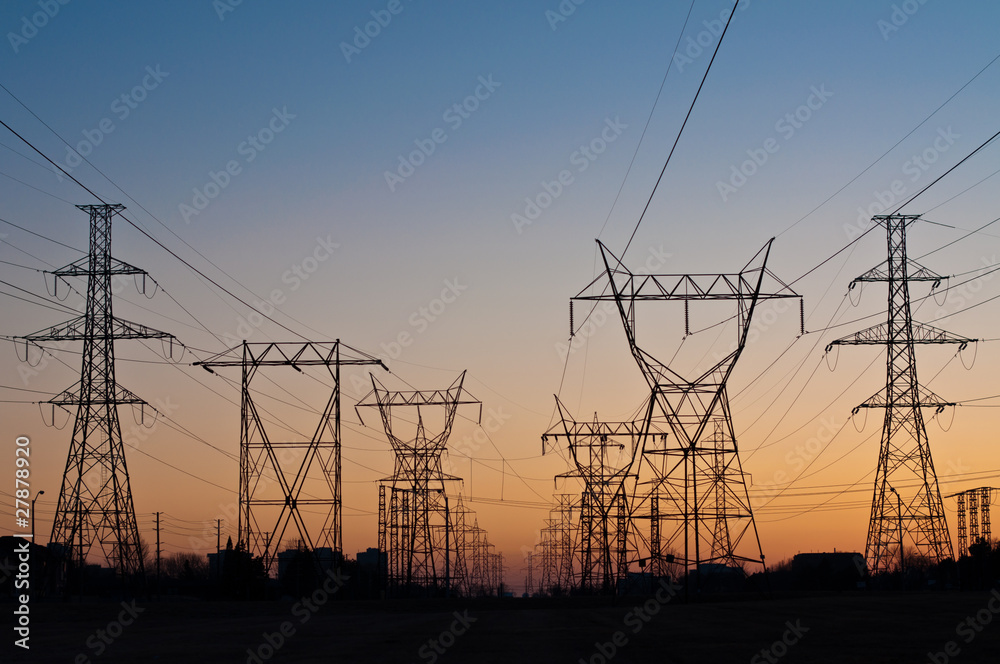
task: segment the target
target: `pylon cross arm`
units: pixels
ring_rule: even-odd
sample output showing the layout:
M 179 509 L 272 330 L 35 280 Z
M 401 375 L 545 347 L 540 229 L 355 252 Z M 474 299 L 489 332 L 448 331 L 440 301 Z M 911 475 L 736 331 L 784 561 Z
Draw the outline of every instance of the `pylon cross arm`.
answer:
M 917 322 L 912 322 L 912 334 L 907 338 L 900 339 L 898 335 L 892 335 L 889 323 L 881 323 L 834 341 L 827 346 L 827 350 L 836 345 L 882 345 L 909 342 L 923 344 L 958 344 L 965 345 L 977 341 L 977 339 L 962 337 L 933 326 Z
M 146 275 L 147 273 L 141 269 L 118 259 L 109 258 L 110 264 L 107 270 L 103 269 L 95 272 L 90 269 L 90 257 L 86 256 L 64 267 L 47 273 L 60 277 L 86 277 L 94 275 L 98 276 L 103 275 Z
M 94 336 L 92 332 L 88 334 L 86 326 L 87 316 L 82 316 L 63 323 L 35 333 L 17 338 L 32 342 L 85 340 L 90 336 Z M 111 331 L 108 337 L 116 339 L 164 339 L 177 340 L 174 335 L 156 330 L 150 327 L 115 317 L 112 321 Z
M 906 266 L 907 273 L 906 277 L 907 281 L 924 281 L 937 283 L 946 278 L 934 272 L 910 259 L 906 259 Z M 896 280 L 889 273 L 889 265 L 888 261 L 884 261 L 883 263 L 854 279 L 851 283 L 851 289 L 855 283 L 862 283 L 885 282 Z
M 918 384 L 916 399 L 905 400 L 895 396 L 891 405 L 895 408 L 906 408 L 929 407 L 942 409 L 947 406 L 955 406 L 956 402 L 948 402 L 923 386 Z M 886 408 L 890 405 L 886 396 L 886 391 L 884 388 L 855 408 L 854 413 L 863 408 Z

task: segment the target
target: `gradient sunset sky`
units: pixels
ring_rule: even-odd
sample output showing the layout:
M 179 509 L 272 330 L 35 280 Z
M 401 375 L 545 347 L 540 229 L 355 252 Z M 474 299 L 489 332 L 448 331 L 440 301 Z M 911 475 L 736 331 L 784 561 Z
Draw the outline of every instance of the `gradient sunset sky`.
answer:
M 479 432 L 471 407 L 455 427 L 449 466 L 516 581 L 521 578 L 522 550 L 535 542 L 554 493 L 579 490 L 552 477 L 567 470 L 565 454 L 540 452 L 557 393 L 578 419 L 626 419 L 648 391 L 615 315 L 597 317 L 567 357 L 569 300 L 599 273 L 596 237 L 620 255 L 644 208 L 711 57 L 732 0 L 681 2 L 536 1 L 433 3 L 424 1 L 59 3 L 15 0 L 0 9 L 0 118 L 191 264 L 243 298 L 307 338 L 337 340 L 386 358 L 392 374 L 377 374 L 392 389 L 445 387 L 467 369 L 466 388 L 482 402 L 488 437 Z M 754 335 L 729 384 L 735 424 L 765 554 L 774 562 L 803 551 L 864 550 L 881 421 L 880 410 L 850 420 L 851 410 L 885 384 L 884 354 L 870 346 L 823 353 L 828 342 L 878 322 L 887 296 L 879 284 L 848 292 L 849 281 L 885 259 L 885 232 L 875 231 L 804 278 L 796 280 L 857 237 L 871 215 L 900 205 L 995 133 L 1000 109 L 996 2 L 751 1 L 739 6 L 686 127 L 624 261 L 637 272 L 733 272 L 775 236 L 768 268 L 805 297 L 806 335 L 799 338 L 798 307 L 759 309 Z M 118 342 L 118 382 L 170 414 L 150 432 L 137 427 L 127 406 L 121 412 L 136 510 L 144 540 L 153 541 L 153 512 L 165 512 L 165 552 L 214 550 L 216 518 L 235 540 L 239 434 L 239 372 L 189 366 L 241 339 L 295 341 L 296 337 L 222 292 L 120 220 L 114 226 L 114 256 L 146 269 L 165 291 L 147 299 L 123 282 L 116 314 L 174 334 L 191 349 L 176 367 L 162 360 L 158 343 Z M 920 380 L 946 400 L 966 401 L 1000 394 L 999 278 L 976 270 L 998 263 L 1000 224 L 963 237 L 1000 216 L 997 181 L 1000 146 L 994 141 L 902 210 L 935 221 L 911 226 L 909 256 L 959 285 L 934 300 L 922 284 L 913 287 L 915 318 L 982 341 L 958 356 L 953 346 L 918 349 Z M 42 273 L 78 259 L 87 244 L 87 216 L 72 206 L 98 202 L 5 129 L 0 139 L 0 276 L 5 336 L 28 334 L 71 317 L 49 307 Z M 33 369 L 4 341 L 1 415 L 7 452 L 18 434 L 32 437 L 32 490 L 46 490 L 38 505 L 38 531 L 48 537 L 72 427 L 47 429 L 37 404 L 79 380 L 79 344 L 55 350 Z M 344 539 L 348 555 L 377 544 L 377 480 L 392 472 L 392 454 L 373 412 L 360 424 L 351 406 L 370 386 L 365 370 L 345 374 Z M 1000 482 L 995 410 L 989 398 L 926 417 L 942 494 Z M 317 419 L 294 399 L 322 408 L 327 395 L 313 381 L 289 370 L 270 372 L 261 401 L 295 432 L 312 432 Z M 683 340 L 682 306 L 647 307 L 639 329 L 652 349 L 669 358 Z M 737 334 L 731 322 L 694 334 L 677 353 L 676 368 L 690 373 L 727 350 Z M 691 331 L 706 329 L 733 313 L 722 306 L 691 306 Z M 13 511 L 10 490 L 3 490 L 5 519 Z M 954 500 L 944 501 L 954 534 Z M 80 164 L 62 138 L 90 160 Z

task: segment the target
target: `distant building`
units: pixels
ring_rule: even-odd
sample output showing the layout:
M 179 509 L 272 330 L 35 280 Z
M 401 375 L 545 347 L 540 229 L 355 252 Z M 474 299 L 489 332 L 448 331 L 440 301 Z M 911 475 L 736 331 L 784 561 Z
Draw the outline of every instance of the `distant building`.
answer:
M 365 571 L 376 573 L 387 568 L 387 553 L 383 552 L 376 548 L 369 547 L 365 552 L 359 552 L 356 557 L 359 568 Z
M 813 590 L 847 590 L 857 588 L 859 583 L 863 583 L 867 574 L 867 566 L 863 556 L 856 552 L 840 552 L 801 553 L 793 557 L 791 570 L 796 588 Z
M 333 569 L 338 561 L 332 549 L 328 547 L 320 547 L 315 549 L 311 555 L 309 551 L 302 549 L 288 549 L 277 553 L 278 565 L 278 580 L 284 579 L 292 568 L 302 561 L 314 556 L 319 565 L 320 570 L 325 571 Z

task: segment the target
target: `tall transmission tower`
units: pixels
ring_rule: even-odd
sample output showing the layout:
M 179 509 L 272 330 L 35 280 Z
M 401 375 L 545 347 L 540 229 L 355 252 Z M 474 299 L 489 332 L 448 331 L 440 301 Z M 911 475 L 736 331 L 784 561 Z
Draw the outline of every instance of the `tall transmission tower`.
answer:
M 387 551 L 389 566 L 387 578 L 390 589 L 408 592 L 412 589 L 451 592 L 452 570 L 458 551 L 453 536 L 454 527 L 449 507 L 447 485 L 461 479 L 443 472 L 441 461 L 460 405 L 479 405 L 481 414 L 481 402 L 469 396 L 463 386 L 465 371 L 445 390 L 412 391 L 388 391 L 372 376 L 373 389 L 357 406 L 378 407 L 386 434 L 395 455 L 394 474 L 379 483 L 379 543 Z M 414 409 L 416 413 L 415 433 L 412 438 L 403 436 L 393 424 L 393 411 Z M 429 434 L 424 415 L 427 410 L 441 407 L 444 411 L 436 434 Z
M 636 526 L 638 563 L 650 562 L 654 574 L 662 574 L 671 561 L 700 572 L 702 564 L 765 564 L 739 457 L 726 386 L 731 373 L 746 344 L 753 312 L 762 300 L 789 298 L 802 298 L 765 267 L 773 238 L 736 274 L 634 274 L 598 240 L 606 272 L 581 291 L 573 300 L 614 302 L 620 314 L 631 351 L 651 389 L 646 428 L 631 515 L 634 525 L 643 519 L 650 522 L 646 533 Z M 684 302 L 686 333 L 688 326 L 688 305 L 693 301 L 736 301 L 737 340 L 732 351 L 709 369 L 692 378 L 681 375 L 642 347 L 637 338 L 637 302 Z M 666 419 L 672 442 L 652 434 L 652 423 L 658 409 Z M 746 535 L 752 534 L 752 552 L 744 554 L 741 545 Z M 586 294 L 601 282 L 605 282 L 601 294 Z
M 888 285 L 888 321 L 832 342 L 827 348 L 838 345 L 882 345 L 887 347 L 886 387 L 855 408 L 884 408 L 885 414 L 866 547 L 866 559 L 871 573 L 887 572 L 900 562 L 900 550 L 907 535 L 919 554 L 936 563 L 954 556 L 921 408 L 932 407 L 940 411 L 951 404 L 918 383 L 915 353 L 915 344 L 960 344 L 960 350 L 973 340 L 912 320 L 909 290 L 909 282 L 932 282 L 932 290 L 943 278 L 909 259 L 906 250 L 906 228 L 919 219 L 919 215 L 884 215 L 873 217 L 873 221 L 887 228 L 888 260 L 857 278 L 850 284 L 885 281 Z
M 585 483 L 581 499 L 579 554 L 581 565 L 580 588 L 593 591 L 615 592 L 619 583 L 625 579 L 628 569 L 628 539 L 630 527 L 630 489 L 636 478 L 634 466 L 643 441 L 650 432 L 647 420 L 624 422 L 600 422 L 595 414 L 593 422 L 578 422 L 573 420 L 557 396 L 556 403 L 560 418 L 542 437 L 544 454 L 546 443 L 551 439 L 557 442 L 564 438 L 575 469 L 555 478 L 579 478 Z
M 103 559 L 128 584 L 140 582 L 144 574 L 144 566 L 117 406 L 128 404 L 142 408 L 149 407 L 143 400 L 116 382 L 114 344 L 117 339 L 160 339 L 172 345 L 176 340 L 172 335 L 115 317 L 113 313 L 112 278 L 118 276 L 129 276 L 145 284 L 147 272 L 111 257 L 112 218 L 125 208 L 119 204 L 76 206 L 90 217 L 89 251 L 87 256 L 52 273 L 57 281 L 74 277 L 87 279 L 86 307 L 84 316 L 20 338 L 34 344 L 57 341 L 83 341 L 81 381 L 47 402 L 62 407 L 77 406 L 75 423 L 55 514 L 50 542 L 61 547 L 66 555 L 67 571 L 82 570 L 96 544 Z
M 261 557 L 265 570 L 270 572 L 290 524 L 294 524 L 299 540 L 312 552 L 318 547 L 330 548 L 336 560 L 343 555 L 342 524 L 341 437 L 341 366 L 384 365 L 380 359 L 336 341 L 332 342 L 279 342 L 245 343 L 194 364 L 214 373 L 213 368 L 236 367 L 242 368 L 238 543 L 254 556 Z M 322 367 L 334 383 L 311 439 L 291 441 L 276 439 L 270 435 L 250 385 L 260 369 L 284 366 L 303 372 L 302 367 Z M 299 508 L 308 504 L 326 508 L 326 513 L 318 537 L 314 538 Z M 321 496 L 303 495 L 305 483 L 311 479 L 321 479 L 325 486 Z M 273 485 L 272 474 L 278 483 L 277 491 Z

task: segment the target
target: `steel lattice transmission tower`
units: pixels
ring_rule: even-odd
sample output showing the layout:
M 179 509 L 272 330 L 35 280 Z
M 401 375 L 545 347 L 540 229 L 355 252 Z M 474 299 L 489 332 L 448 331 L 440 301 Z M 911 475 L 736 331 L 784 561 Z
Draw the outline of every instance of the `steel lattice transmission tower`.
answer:
M 594 280 L 573 300 L 615 302 L 632 352 L 651 390 L 635 494 L 631 506 L 638 562 L 650 562 L 653 574 L 664 575 L 672 561 L 696 570 L 706 563 L 737 565 L 764 562 L 737 447 L 726 386 L 733 369 L 746 344 L 753 312 L 762 300 L 800 297 L 765 267 L 773 238 L 736 274 L 634 274 L 598 240 L 606 272 Z M 675 302 L 685 304 L 685 324 L 689 302 L 728 301 L 736 302 L 737 342 L 726 356 L 698 376 L 688 377 L 677 373 L 642 347 L 637 339 L 636 304 L 644 302 Z M 659 409 L 671 432 L 671 443 L 665 437 L 652 435 L 652 422 Z M 744 554 L 741 545 L 748 532 L 753 538 L 751 555 Z M 601 294 L 586 294 L 604 282 Z M 649 528 L 644 533 L 637 523 L 648 520 Z
M 448 593 L 452 590 L 453 571 L 460 548 L 456 546 L 453 520 L 449 509 L 447 485 L 460 481 L 458 477 L 444 474 L 441 461 L 460 405 L 479 405 L 481 414 L 481 402 L 469 396 L 463 386 L 465 371 L 445 390 L 410 391 L 389 391 L 372 376 L 373 389 L 357 407 L 378 407 L 386 434 L 395 455 L 394 474 L 379 483 L 379 548 L 388 554 L 387 582 L 390 590 L 420 588 Z M 402 409 L 416 411 L 415 435 L 411 438 L 402 438 L 393 422 L 393 412 Z M 443 420 L 435 435 L 428 432 L 424 411 L 443 408 Z M 474 562 L 472 576 L 479 578 L 482 572 Z
M 245 343 L 196 364 L 214 373 L 213 368 L 239 366 L 242 370 L 238 541 L 251 555 L 260 557 L 266 571 L 270 571 L 290 525 L 294 524 L 299 539 L 312 552 L 319 546 L 331 549 L 335 557 L 342 557 L 341 404 L 341 366 L 385 365 L 379 359 L 337 341 L 331 342 L 277 342 Z M 333 382 L 332 390 L 310 440 L 278 440 L 270 435 L 251 388 L 253 379 L 261 369 L 284 366 L 303 372 L 302 367 L 322 367 Z M 325 508 L 326 512 L 318 537 L 314 538 L 299 508 L 308 504 Z M 322 495 L 303 497 L 305 482 L 311 479 L 321 479 L 325 485 Z
M 556 396 L 556 404 L 561 419 L 542 436 L 544 454 L 548 439 L 564 440 L 576 470 L 556 476 L 557 480 L 561 478 L 580 478 L 584 484 L 580 505 L 580 524 L 578 545 L 581 570 L 578 585 L 583 589 L 615 593 L 619 582 L 624 580 L 628 571 L 628 535 L 631 524 L 629 498 L 636 476 L 634 467 L 644 439 L 649 432 L 649 423 L 644 420 L 625 422 L 600 422 L 595 414 L 593 422 L 578 422 L 573 419 Z M 655 434 L 666 437 L 661 431 Z
M 112 278 L 116 276 L 147 277 L 146 272 L 110 256 L 112 220 L 125 207 L 119 204 L 77 206 L 91 217 L 88 256 L 52 273 L 58 281 L 73 277 L 87 278 L 86 314 L 67 322 L 21 338 L 28 342 L 83 341 L 81 381 L 47 402 L 62 407 L 77 406 L 75 423 L 55 514 L 50 542 L 63 547 L 69 569 L 82 569 L 95 546 L 99 547 L 104 560 L 128 583 L 142 580 L 144 566 L 117 406 L 127 404 L 148 407 L 143 400 L 116 382 L 114 344 L 117 339 L 161 339 L 173 344 L 176 340 L 172 335 L 115 317 L 112 305 Z
M 993 487 L 980 487 L 949 495 L 947 498 L 956 497 L 957 503 L 959 557 L 968 555 L 970 544 L 975 544 L 982 540 L 989 544 L 991 540 L 991 531 L 990 510 Z M 968 529 L 966 519 L 968 514 Z
M 888 317 L 886 322 L 832 342 L 827 348 L 837 345 L 882 345 L 887 347 L 886 387 L 856 408 L 884 408 L 885 414 L 866 547 L 866 559 L 871 573 L 886 572 L 899 563 L 904 531 L 908 535 L 918 553 L 936 563 L 954 556 L 922 412 L 923 407 L 943 408 L 952 405 L 918 383 L 915 350 L 915 344 L 959 344 L 961 349 L 975 340 L 957 336 L 937 328 L 913 321 L 911 314 L 909 282 L 932 282 L 932 290 L 943 278 L 907 258 L 906 230 L 920 215 L 886 215 L 873 217 L 873 221 L 887 228 L 888 260 L 857 278 L 851 283 L 884 282 L 888 283 Z M 893 500 L 892 492 L 899 492 L 899 500 Z

